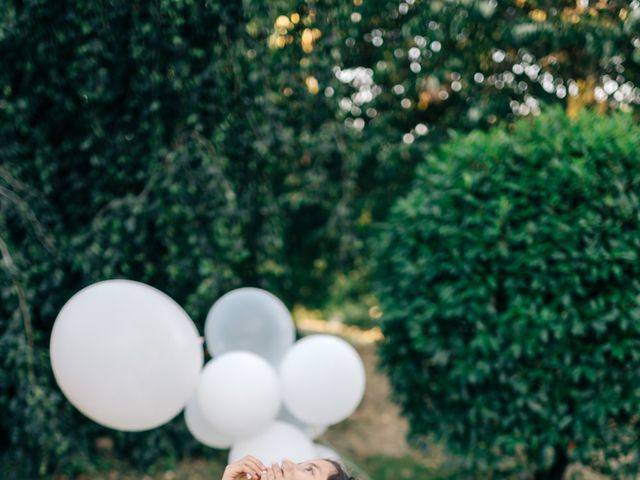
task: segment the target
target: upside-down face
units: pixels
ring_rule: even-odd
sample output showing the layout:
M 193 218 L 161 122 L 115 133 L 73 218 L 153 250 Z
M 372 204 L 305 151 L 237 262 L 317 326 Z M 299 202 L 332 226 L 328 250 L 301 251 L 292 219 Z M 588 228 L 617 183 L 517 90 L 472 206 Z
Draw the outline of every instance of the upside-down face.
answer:
M 337 471 L 335 467 L 330 461 L 320 459 L 315 460 L 311 460 L 299 463 L 295 463 L 287 460 L 283 461 L 281 466 L 275 464 L 267 470 L 266 475 L 261 476 L 261 480 L 326 480 Z

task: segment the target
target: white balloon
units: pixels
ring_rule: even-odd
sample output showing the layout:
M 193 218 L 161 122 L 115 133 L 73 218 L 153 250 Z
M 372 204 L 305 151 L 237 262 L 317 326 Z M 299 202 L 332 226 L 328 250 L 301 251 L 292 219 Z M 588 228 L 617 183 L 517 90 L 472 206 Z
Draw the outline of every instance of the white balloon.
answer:
M 235 438 L 240 438 L 250 436 L 266 427 L 276 417 L 281 404 L 281 398 L 276 371 L 264 359 L 251 352 L 238 351 L 224 354 L 208 362 L 203 371 L 201 380 L 197 390 L 197 395 L 200 409 L 212 427 Z
M 327 431 L 327 426 L 319 426 L 309 425 L 299 419 L 292 414 L 286 407 L 283 404 L 276 419 L 292 425 L 296 427 L 306 434 L 308 438 L 313 439 L 317 438 Z
M 56 318 L 50 340 L 51 364 L 56 381 L 67 399 L 85 415 L 96 422 L 111 428 L 127 431 L 142 431 L 160 426 L 179 414 L 195 391 L 203 362 L 202 343 L 195 326 L 185 311 L 166 294 L 145 284 L 128 280 L 106 280 L 84 288 L 68 300 Z
M 186 406 L 184 415 L 186 424 L 188 429 L 195 438 L 200 442 L 210 447 L 220 449 L 229 448 L 233 443 L 233 438 L 211 426 L 204 416 L 195 395 Z
M 246 455 L 252 455 L 258 458 L 266 465 L 274 463 L 279 463 L 284 459 L 288 459 L 294 462 L 302 462 L 316 457 L 316 451 L 312 443 L 305 434 L 295 427 L 284 422 L 275 421 L 262 431 L 254 436 L 234 443 L 229 454 L 229 463 L 234 462 Z
M 329 447 L 321 444 L 315 443 L 314 446 L 316 453 L 316 457 L 319 458 L 332 460 L 338 462 L 339 464 L 343 464 L 343 460 L 337 452 Z
M 297 418 L 310 425 L 332 425 L 343 420 L 353 413 L 363 397 L 365 389 L 365 370 L 361 359 L 353 347 L 340 338 L 328 335 L 312 335 L 299 340 L 288 352 L 280 365 L 280 375 L 283 401 L 288 410 Z
M 258 288 L 245 287 L 234 290 L 224 295 L 216 301 L 209 311 L 205 324 L 205 336 L 208 350 L 214 357 L 230 351 L 240 350 L 253 352 L 264 358 L 276 367 L 295 339 L 295 329 L 291 315 L 287 308 L 277 297 L 266 291 Z

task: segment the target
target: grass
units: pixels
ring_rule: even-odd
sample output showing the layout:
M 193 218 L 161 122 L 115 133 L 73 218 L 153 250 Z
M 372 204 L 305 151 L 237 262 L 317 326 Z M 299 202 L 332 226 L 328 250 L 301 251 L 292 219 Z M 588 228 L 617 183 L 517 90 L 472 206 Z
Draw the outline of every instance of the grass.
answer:
M 353 473 L 359 480 L 386 480 L 397 479 L 444 480 L 454 478 L 453 474 L 444 468 L 435 468 L 428 465 L 411 456 L 399 458 L 376 456 L 372 456 L 358 461 L 357 466 L 354 466 Z

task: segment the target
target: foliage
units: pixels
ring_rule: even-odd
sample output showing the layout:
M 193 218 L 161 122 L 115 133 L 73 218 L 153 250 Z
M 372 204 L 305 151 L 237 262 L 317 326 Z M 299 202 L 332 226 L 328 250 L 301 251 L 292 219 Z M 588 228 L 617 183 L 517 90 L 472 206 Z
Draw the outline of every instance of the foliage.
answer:
M 325 96 L 333 114 L 323 122 L 317 112 L 312 112 L 316 127 L 303 147 L 312 159 L 323 152 L 324 135 L 332 125 L 345 125 L 350 135 L 334 140 L 342 171 L 340 195 L 330 218 L 335 228 L 327 238 L 331 241 L 313 263 L 307 262 L 309 275 L 316 277 L 349 276 L 354 269 L 363 281 L 361 290 L 369 290 L 368 238 L 374 233 L 373 225 L 386 217 L 389 208 L 398 197 L 405 194 L 417 164 L 431 150 L 449 138 L 450 132 L 489 128 L 500 120 L 512 121 L 523 116 L 539 114 L 547 105 L 560 105 L 573 115 L 589 104 L 601 109 L 636 110 L 640 99 L 640 3 L 625 1 L 592 2 L 532 0 L 495 1 L 491 0 L 454 1 L 322 0 L 281 4 L 269 40 L 277 62 L 296 62 L 296 74 L 285 80 L 280 90 L 295 100 Z M 366 295 L 353 288 L 347 301 L 367 303 Z M 293 103 L 303 121 L 312 113 L 301 103 Z M 330 296 L 329 306 L 339 300 Z
M 638 82 L 640 78 L 640 11 L 638 2 L 617 1 L 597 2 L 515 0 L 511 1 L 420 1 L 355 0 L 351 3 L 326 0 L 310 3 L 315 11 L 315 22 L 308 25 L 285 23 L 286 28 L 273 30 L 295 39 L 280 46 L 281 56 L 296 56 L 306 45 L 295 40 L 308 29 L 317 28 L 322 35 L 311 45 L 303 72 L 318 79 L 319 90 L 334 99 L 336 120 L 344 122 L 356 135 L 352 148 L 358 151 L 348 162 L 352 186 L 350 195 L 355 238 L 361 239 L 371 223 L 383 219 L 395 198 L 404 193 L 416 165 L 427 151 L 448 138 L 450 130 L 465 131 L 488 128 L 499 120 L 511 120 L 540 112 L 545 105 L 560 104 L 574 115 L 582 106 L 596 104 L 602 109 L 634 109 L 640 101 Z M 331 58 L 333 71 L 329 72 L 323 58 Z
M 475 471 L 538 472 L 538 478 L 558 478 L 550 470 L 566 466 L 567 457 L 606 471 L 627 454 L 628 469 L 638 469 L 638 419 L 640 400 L 640 192 L 640 129 L 627 114 L 601 117 L 589 111 L 573 122 L 557 109 L 536 119 L 527 119 L 483 133 L 456 137 L 422 163 L 413 189 L 395 205 L 377 250 L 379 289 L 383 312 L 382 362 L 390 376 L 395 395 L 409 421 L 414 439 L 433 432 L 448 441 L 453 451 L 468 459 L 468 468 Z
M 0 406 L 5 413 L 0 421 L 1 450 L 12 452 L 3 459 L 4 477 L 28 478 L 54 471 L 74 472 L 88 469 L 98 436 L 113 437 L 116 451 L 145 467 L 161 456 L 200 451 L 179 418 L 160 430 L 139 434 L 110 433 L 79 415 L 56 389 L 49 365 L 48 344 L 52 323 L 65 301 L 80 288 L 99 280 L 122 277 L 143 281 L 166 292 L 183 305 L 200 328 L 210 305 L 218 296 L 236 286 L 249 284 L 267 287 L 290 301 L 297 296 L 295 262 L 306 263 L 324 241 L 322 231 L 338 188 L 331 168 L 340 158 L 327 154 L 329 164 L 300 162 L 294 109 L 285 109 L 270 85 L 289 74 L 273 67 L 266 37 L 271 29 L 264 27 L 277 3 L 247 2 L 240 8 L 235 4 L 165 1 L 142 5 L 129 2 L 72 2 L 64 9 L 56 2 L 7 2 L 3 3 L 0 52 L 6 66 L 0 73 L 0 250 L 2 261 L 0 317 Z M 307 275 L 302 285 L 308 292 L 318 279 Z M 289 241 L 300 247 L 292 255 Z
M 96 437 L 113 436 L 116 450 L 145 466 L 161 455 L 178 455 L 199 448 L 187 437 L 180 419 L 157 431 L 135 435 L 110 433 L 81 417 L 62 396 L 52 380 L 47 350 L 51 326 L 60 307 L 78 289 L 102 278 L 125 277 L 147 282 L 174 297 L 201 328 L 207 308 L 221 293 L 240 285 L 258 285 L 275 292 L 290 305 L 299 302 L 314 307 L 327 305 L 364 325 L 374 301 L 368 294 L 369 257 L 366 239 L 413 177 L 415 164 L 434 146 L 449 137 L 449 129 L 486 128 L 499 118 L 512 118 L 545 103 L 572 103 L 560 90 L 602 88 L 611 107 L 632 109 L 637 102 L 638 48 L 638 2 L 601 2 L 586 10 L 571 2 L 431 2 L 254 0 L 232 3 L 216 1 L 162 0 L 154 3 L 83 1 L 3 0 L 0 4 L 0 264 L 0 407 L 6 413 L 0 421 L 0 442 L 12 471 L 25 466 L 24 478 L 54 471 L 75 472 L 90 465 Z M 355 296 L 365 302 L 368 310 L 352 308 Z M 553 76 L 554 92 L 544 89 L 549 73 Z M 517 74 L 517 65 L 529 68 Z

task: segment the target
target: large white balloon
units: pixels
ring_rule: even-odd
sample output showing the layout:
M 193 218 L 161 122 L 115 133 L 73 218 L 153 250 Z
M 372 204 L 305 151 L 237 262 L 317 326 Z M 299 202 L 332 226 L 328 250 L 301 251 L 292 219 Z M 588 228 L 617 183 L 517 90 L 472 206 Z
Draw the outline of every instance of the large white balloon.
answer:
M 201 380 L 197 390 L 199 407 L 212 427 L 235 438 L 248 437 L 263 429 L 277 416 L 281 403 L 281 398 L 276 371 L 263 358 L 251 352 L 238 351 L 224 354 L 208 362 L 203 371 Z
M 186 406 L 184 415 L 186 424 L 188 429 L 195 438 L 200 442 L 210 447 L 221 449 L 229 448 L 233 443 L 233 438 L 211 426 L 204 416 L 195 395 Z
M 292 425 L 279 421 L 275 421 L 262 431 L 252 437 L 235 442 L 229 453 L 229 462 L 234 462 L 246 455 L 252 455 L 258 458 L 266 465 L 274 463 L 279 463 L 284 459 L 288 459 L 294 462 L 302 462 L 316 457 L 316 451 L 313 444 L 304 433 Z
M 65 304 L 54 323 L 50 344 L 51 364 L 56 381 L 69 401 L 85 415 L 98 423 L 118 430 L 139 431 L 157 427 L 169 421 L 181 411 L 195 391 L 203 362 L 202 343 L 195 326 L 184 310 L 172 299 L 157 289 L 141 283 L 127 280 L 108 280 L 91 285 L 78 292 Z
M 295 328 L 290 313 L 286 307 L 277 297 L 262 289 L 247 287 L 237 289 L 227 293 L 217 300 L 211 308 L 208 314 L 205 325 L 205 336 L 208 349 L 212 356 L 217 356 L 230 351 L 240 350 L 253 352 L 264 358 L 276 367 L 295 339 Z
M 280 365 L 280 375 L 283 401 L 288 410 L 296 417 L 309 425 L 332 425 L 341 421 L 353 413 L 363 397 L 365 388 L 365 370 L 361 359 L 353 347 L 340 338 L 328 335 L 312 335 L 299 340 L 288 352 Z

